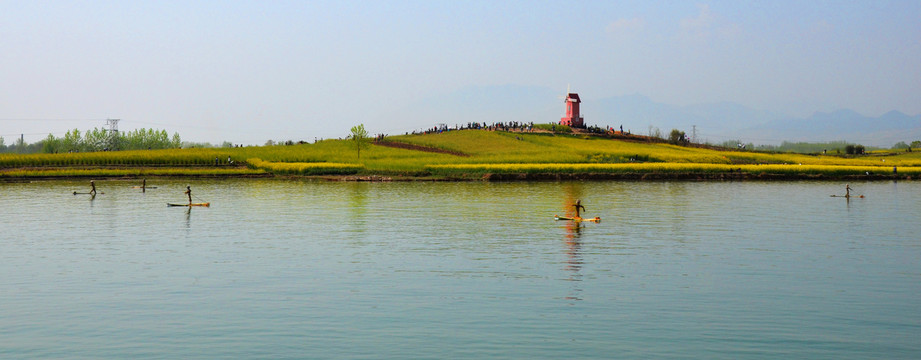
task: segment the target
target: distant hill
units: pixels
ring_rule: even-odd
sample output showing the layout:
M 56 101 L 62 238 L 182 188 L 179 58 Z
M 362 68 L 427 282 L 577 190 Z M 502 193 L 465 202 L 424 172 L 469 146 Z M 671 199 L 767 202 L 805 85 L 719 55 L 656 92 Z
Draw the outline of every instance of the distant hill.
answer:
M 650 126 L 658 128 L 663 135 L 674 129 L 679 129 L 691 136 L 692 128 L 696 126 L 699 141 L 718 143 L 729 140 L 740 140 L 746 143 L 765 144 L 779 144 L 784 141 L 805 141 L 812 142 L 845 140 L 871 146 L 888 147 L 899 141 L 921 140 L 921 115 L 910 116 L 895 110 L 878 117 L 867 117 L 851 110 L 840 110 L 828 113 L 818 112 L 807 118 L 797 118 L 774 112 L 754 109 L 732 102 L 709 103 L 684 106 L 661 103 L 639 94 L 600 98 L 594 98 L 589 94 L 581 93 L 583 115 L 587 125 L 622 127 L 636 134 L 649 135 Z M 475 122 L 525 122 L 546 123 L 558 121 L 564 110 L 560 91 L 542 87 L 512 85 L 467 87 L 447 94 L 438 94 L 412 102 L 402 111 L 389 117 L 399 116 L 404 123 L 419 129 L 440 124 L 451 126 Z
M 784 141 L 796 141 L 815 142 L 845 140 L 870 146 L 889 147 L 900 141 L 910 142 L 914 140 L 921 140 L 921 115 L 910 116 L 898 111 L 892 111 L 878 117 L 869 117 L 847 109 L 828 113 L 818 112 L 807 118 L 796 118 L 773 112 L 753 109 L 736 103 L 726 102 L 678 106 L 655 102 L 642 95 L 623 96 L 584 101 L 583 107 L 587 124 L 598 123 L 615 126 L 622 124 L 636 133 L 647 134 L 650 125 L 657 127 L 663 134 L 673 129 L 679 129 L 691 135 L 692 128 L 696 126 L 699 140 L 719 143 L 728 140 L 740 140 L 745 143 L 768 144 L 779 144 Z
M 792 141 L 807 141 L 811 142 L 843 140 L 873 146 L 888 147 L 900 141 L 910 142 L 914 140 L 921 140 L 921 115 L 912 116 L 896 111 L 892 111 L 878 117 L 869 117 L 846 109 L 827 113 L 823 112 L 818 112 L 807 118 L 791 118 L 772 121 L 740 131 L 740 137 L 749 136 L 753 138 L 778 139 Z
M 679 106 L 656 102 L 643 95 L 631 95 L 590 100 L 586 100 L 583 105 L 587 123 L 597 123 L 615 126 L 621 125 L 635 133 L 648 134 L 650 126 L 654 126 L 664 133 L 676 128 L 689 134 L 696 125 L 699 138 L 716 137 L 710 141 L 720 142 L 731 137 L 740 130 L 763 123 L 783 118 L 782 115 L 752 109 L 739 104 L 728 102 L 688 105 L 690 106 Z

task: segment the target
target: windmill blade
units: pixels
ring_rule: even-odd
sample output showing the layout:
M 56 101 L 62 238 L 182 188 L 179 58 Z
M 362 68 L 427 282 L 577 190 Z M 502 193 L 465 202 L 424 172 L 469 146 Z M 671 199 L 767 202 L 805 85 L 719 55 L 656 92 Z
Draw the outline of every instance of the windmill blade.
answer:
M 567 84 L 567 90 L 563 97 L 561 96 L 557 98 L 564 100 L 568 100 L 569 99 L 569 95 L 571 92 L 570 86 L 571 85 Z

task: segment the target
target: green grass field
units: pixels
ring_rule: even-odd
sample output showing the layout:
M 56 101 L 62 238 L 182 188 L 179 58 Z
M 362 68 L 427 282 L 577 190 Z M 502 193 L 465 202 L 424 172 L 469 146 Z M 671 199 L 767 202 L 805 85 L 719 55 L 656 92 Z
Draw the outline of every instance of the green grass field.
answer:
M 342 140 L 327 140 L 312 144 L 265 146 L 261 147 L 185 149 L 25 155 L 0 154 L 0 178 L 42 177 L 195 175 L 229 176 L 266 174 L 289 175 L 388 175 L 418 177 L 456 176 L 462 174 L 504 173 L 510 174 L 559 173 L 580 174 L 603 173 L 709 173 L 738 172 L 753 174 L 817 174 L 833 176 L 871 174 L 892 174 L 894 165 L 902 176 L 916 176 L 921 170 L 921 152 L 879 153 L 857 157 L 826 156 L 785 153 L 776 154 L 677 146 L 658 142 L 629 141 L 584 135 L 470 130 L 432 134 L 394 136 L 386 138 L 389 143 L 406 144 L 408 149 L 374 144 L 362 151 L 360 160 L 350 142 Z M 446 152 L 423 151 L 422 148 L 439 149 Z

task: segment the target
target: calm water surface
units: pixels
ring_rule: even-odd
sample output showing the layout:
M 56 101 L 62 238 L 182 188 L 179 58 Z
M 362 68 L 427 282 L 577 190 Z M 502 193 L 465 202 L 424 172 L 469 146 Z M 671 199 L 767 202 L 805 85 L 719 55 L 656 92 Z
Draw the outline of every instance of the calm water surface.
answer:
M 851 183 L 865 199 L 830 198 L 830 194 L 843 193 L 843 182 L 762 183 L 758 182 L 386 183 L 333 183 L 269 180 L 178 181 L 151 179 L 146 194 L 123 181 L 99 181 L 96 198 L 71 193 L 88 190 L 87 180 L 0 184 L 0 358 L 48 359 L 143 358 L 342 358 L 346 359 L 697 358 L 900 359 L 921 356 L 921 182 Z M 579 226 L 552 220 L 577 199 L 604 222 Z M 211 208 L 167 208 L 166 202 L 182 202 L 185 184 Z

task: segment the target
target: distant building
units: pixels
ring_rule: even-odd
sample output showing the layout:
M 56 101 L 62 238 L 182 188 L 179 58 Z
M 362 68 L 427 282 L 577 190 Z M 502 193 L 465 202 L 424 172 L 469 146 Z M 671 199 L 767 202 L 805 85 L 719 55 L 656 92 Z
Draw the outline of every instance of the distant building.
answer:
M 584 128 L 584 120 L 580 114 L 580 110 L 579 110 L 581 101 L 577 93 L 568 93 L 565 99 L 566 109 L 566 115 L 560 119 L 560 124 L 578 128 Z

